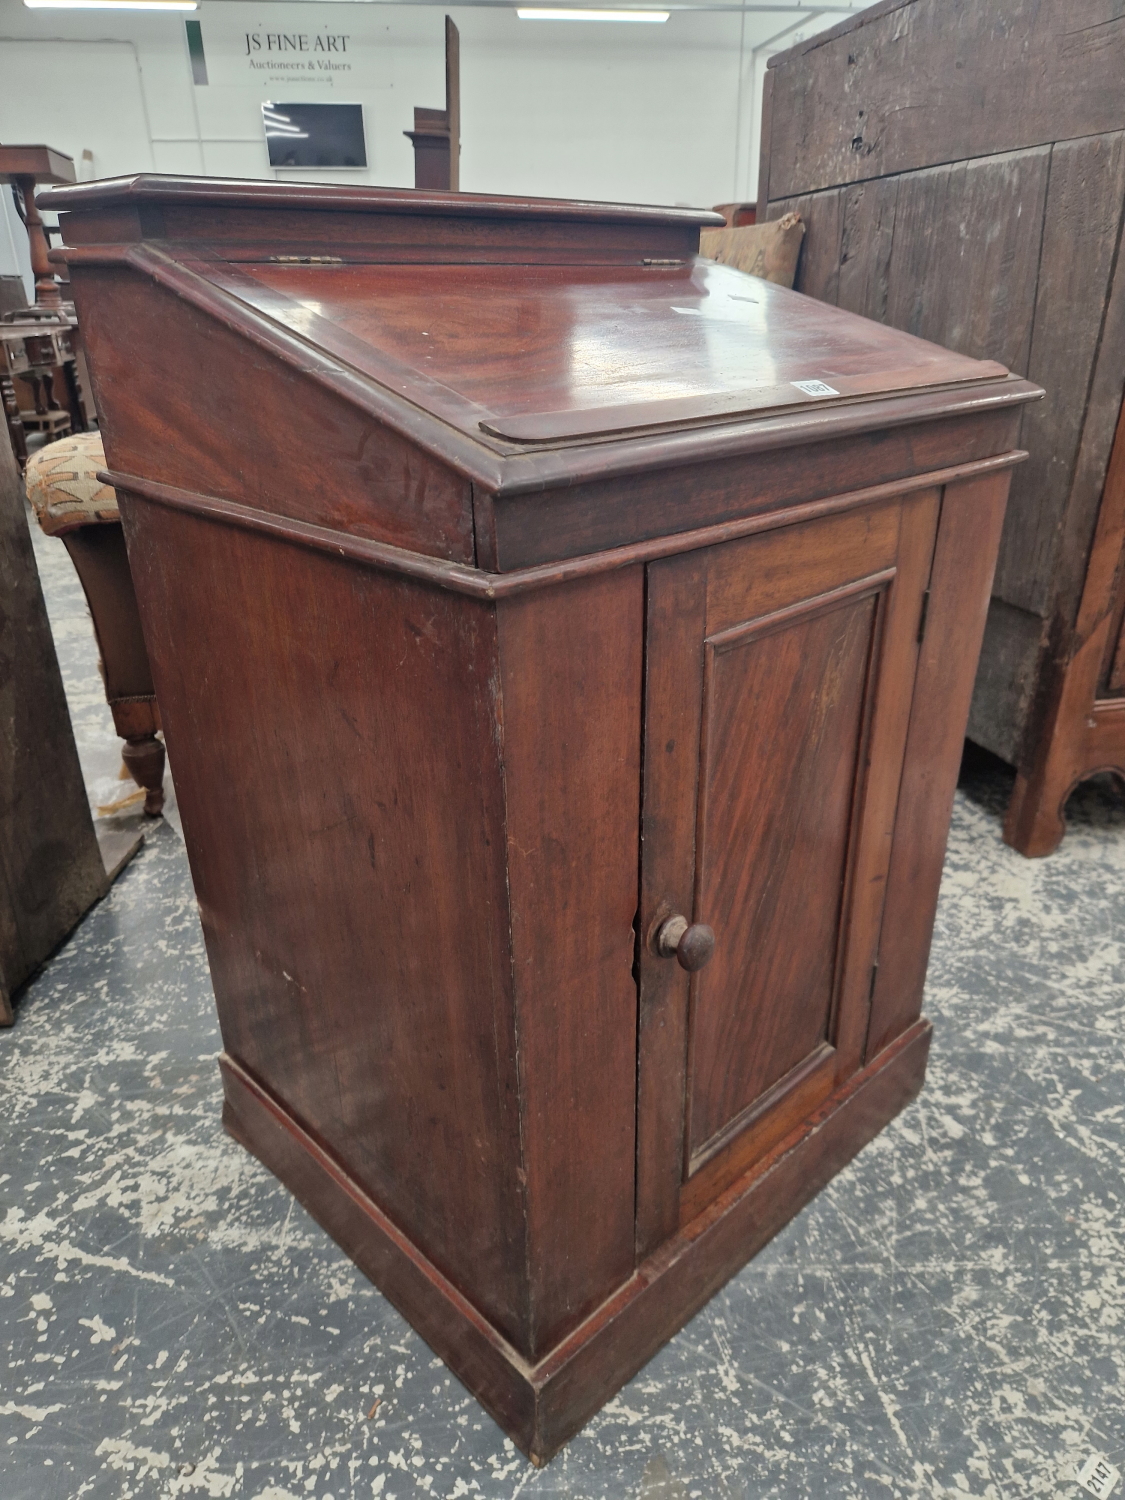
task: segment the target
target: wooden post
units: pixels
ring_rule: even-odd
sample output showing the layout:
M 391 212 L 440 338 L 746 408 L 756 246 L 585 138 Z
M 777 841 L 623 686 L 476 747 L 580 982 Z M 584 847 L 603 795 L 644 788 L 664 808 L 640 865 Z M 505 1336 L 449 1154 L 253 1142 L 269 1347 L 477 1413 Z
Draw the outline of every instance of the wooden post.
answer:
M 35 177 L 27 175 L 22 175 L 11 178 L 18 195 L 17 203 L 28 234 L 32 269 L 35 280 L 35 301 L 37 305 L 48 307 L 58 307 L 62 304 L 59 285 L 52 272 L 48 256 L 48 244 L 42 220 L 35 203 Z
M 414 130 L 403 132 L 413 142 L 415 154 L 415 189 L 459 191 L 460 116 L 459 91 L 459 32 L 451 17 L 445 17 L 446 103 L 444 110 L 415 107 Z
M 16 206 L 27 229 L 33 274 L 35 278 L 35 301 L 38 306 L 58 308 L 62 301 L 59 285 L 52 272 L 48 256 L 48 244 L 43 223 L 35 203 L 36 184 L 52 184 L 73 183 L 76 179 L 72 157 L 44 145 L 2 145 L 0 149 L 0 182 L 8 182 L 16 189 Z

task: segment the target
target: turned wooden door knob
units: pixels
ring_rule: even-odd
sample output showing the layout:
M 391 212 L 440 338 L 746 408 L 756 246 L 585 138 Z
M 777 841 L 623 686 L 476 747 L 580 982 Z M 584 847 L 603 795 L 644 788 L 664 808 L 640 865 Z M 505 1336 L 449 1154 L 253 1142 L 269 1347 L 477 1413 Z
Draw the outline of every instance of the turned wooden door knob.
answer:
M 674 957 L 683 969 L 689 972 L 701 970 L 710 960 L 714 952 L 715 938 L 713 930 L 705 924 L 689 925 L 685 917 L 677 914 L 670 917 L 661 925 L 657 937 L 657 949 L 662 957 Z

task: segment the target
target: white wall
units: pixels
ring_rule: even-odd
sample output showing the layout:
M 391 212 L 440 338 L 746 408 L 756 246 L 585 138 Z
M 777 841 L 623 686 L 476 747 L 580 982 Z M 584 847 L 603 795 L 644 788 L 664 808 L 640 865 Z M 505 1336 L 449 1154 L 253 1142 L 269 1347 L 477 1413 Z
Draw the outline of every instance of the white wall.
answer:
M 150 171 L 413 185 L 413 155 L 403 131 L 411 127 L 414 105 L 443 106 L 443 8 L 423 5 L 304 3 L 252 5 L 239 0 L 204 0 L 194 17 L 201 22 L 210 82 L 193 86 L 183 14 L 27 10 L 18 0 L 0 0 L 0 141 L 44 141 L 80 159 L 84 149 L 93 154 L 91 177 Z M 719 12 L 674 12 L 665 26 L 520 22 L 513 9 L 451 6 L 461 34 L 463 190 L 705 205 L 754 195 L 757 172 L 756 129 L 767 37 L 790 27 L 781 47 L 839 19 L 838 15 Z M 259 108 L 263 101 L 333 99 L 364 104 L 369 166 L 366 172 L 274 173 L 268 164 Z M 299 57 L 300 72 L 271 73 L 263 52 L 247 56 L 247 32 L 346 36 L 345 70 L 325 75 Z

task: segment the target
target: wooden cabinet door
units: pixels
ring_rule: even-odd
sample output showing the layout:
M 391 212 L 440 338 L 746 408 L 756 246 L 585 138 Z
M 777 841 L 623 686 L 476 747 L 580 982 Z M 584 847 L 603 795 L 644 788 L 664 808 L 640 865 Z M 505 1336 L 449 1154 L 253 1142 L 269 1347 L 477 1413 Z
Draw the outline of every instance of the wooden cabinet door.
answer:
M 639 949 L 641 1023 L 638 1082 L 638 1252 L 645 1255 L 789 1133 L 863 1062 L 887 871 L 940 494 L 932 490 L 657 561 L 649 566 Z M 656 933 L 673 913 L 714 929 L 716 946 L 708 966 L 692 975 L 656 950 Z

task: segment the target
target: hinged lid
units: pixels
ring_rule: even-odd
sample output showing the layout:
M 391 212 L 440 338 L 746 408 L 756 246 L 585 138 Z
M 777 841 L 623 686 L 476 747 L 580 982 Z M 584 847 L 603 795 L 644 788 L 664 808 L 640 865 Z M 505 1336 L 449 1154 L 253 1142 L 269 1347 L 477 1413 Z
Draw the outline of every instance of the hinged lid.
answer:
M 1008 372 L 999 364 L 973 360 L 711 262 L 693 258 L 677 263 L 626 267 L 300 264 L 275 260 L 212 274 L 240 299 L 467 433 L 523 444 L 554 443 L 883 394 L 1001 378 Z
M 807 416 L 906 394 L 941 391 L 943 415 L 959 387 L 971 403 L 1008 375 L 1000 364 L 974 360 L 697 257 L 698 228 L 721 221 L 705 211 L 390 190 L 144 177 L 53 190 L 39 196 L 43 206 L 63 212 L 70 258 L 117 255 L 203 306 L 210 297 L 225 322 L 260 337 L 266 326 L 277 329 L 279 355 L 314 375 L 337 369 L 383 393 L 379 402 L 405 403 L 497 457 L 610 442 L 620 447 L 661 432 L 717 428 L 811 408 Z

